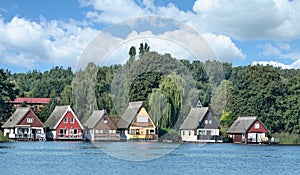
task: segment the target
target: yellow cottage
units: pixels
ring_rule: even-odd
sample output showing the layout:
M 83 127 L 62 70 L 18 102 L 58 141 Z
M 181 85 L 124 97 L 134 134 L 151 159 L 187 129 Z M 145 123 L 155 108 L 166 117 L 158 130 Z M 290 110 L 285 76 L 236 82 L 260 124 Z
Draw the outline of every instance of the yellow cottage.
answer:
M 142 101 L 137 101 L 139 102 L 130 102 L 127 108 L 121 117 L 121 119 L 118 123 L 118 129 L 120 133 L 121 138 L 129 140 L 129 139 L 138 140 L 157 140 L 158 138 L 156 130 L 156 127 L 151 118 L 147 112 L 144 106 Z

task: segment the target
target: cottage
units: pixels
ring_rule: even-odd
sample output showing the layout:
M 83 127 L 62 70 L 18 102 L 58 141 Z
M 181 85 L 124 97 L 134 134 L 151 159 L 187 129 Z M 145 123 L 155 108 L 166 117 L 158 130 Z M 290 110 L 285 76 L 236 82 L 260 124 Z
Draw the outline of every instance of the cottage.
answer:
M 120 140 L 119 134 L 117 134 L 117 128 L 116 126 L 105 110 L 95 110 L 85 123 L 84 126 L 84 135 L 86 140 L 93 141 L 105 141 L 116 140 Z
M 21 140 L 29 140 L 34 141 L 38 140 L 40 141 L 45 140 L 44 127 L 43 123 L 42 123 L 33 111 L 28 107 L 20 107 L 16 109 L 16 110 L 8 120 L 4 123 L 2 127 L 4 130 L 4 135 L 9 137 L 10 139 Z
M 55 108 L 45 123 L 46 129 L 47 130 L 46 134 L 47 140 L 80 140 L 82 139 L 83 131 L 83 127 L 76 115 L 74 113 L 70 106 L 56 106 Z
M 228 134 L 230 139 L 235 143 L 262 143 L 262 142 L 267 140 L 267 136 L 268 136 L 270 132 L 258 118 L 257 116 L 253 116 L 251 117 L 238 117 L 235 121 L 227 131 Z
M 180 127 L 180 131 L 182 140 L 184 142 L 207 142 L 205 143 L 212 142 L 222 142 L 222 140 L 219 134 L 219 127 L 209 107 L 203 107 L 200 101 L 199 101 L 196 106 L 197 107 L 191 108 L 191 109 L 188 115 Z
M 156 127 L 148 113 L 143 105 L 143 101 L 140 101 L 136 102 L 130 102 L 127 108 L 121 117 L 121 118 L 117 125 L 120 132 L 121 139 L 122 138 L 126 139 L 143 140 L 157 140 L 158 138 L 157 134 Z

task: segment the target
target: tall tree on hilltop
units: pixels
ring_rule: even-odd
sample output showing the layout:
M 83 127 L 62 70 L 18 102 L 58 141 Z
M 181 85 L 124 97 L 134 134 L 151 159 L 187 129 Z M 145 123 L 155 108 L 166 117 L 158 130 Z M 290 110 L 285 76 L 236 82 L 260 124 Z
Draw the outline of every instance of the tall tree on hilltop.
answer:
M 143 44 L 144 43 L 140 43 L 139 52 L 139 56 L 140 58 L 144 56 L 145 53 L 150 51 L 150 48 L 147 43 Z

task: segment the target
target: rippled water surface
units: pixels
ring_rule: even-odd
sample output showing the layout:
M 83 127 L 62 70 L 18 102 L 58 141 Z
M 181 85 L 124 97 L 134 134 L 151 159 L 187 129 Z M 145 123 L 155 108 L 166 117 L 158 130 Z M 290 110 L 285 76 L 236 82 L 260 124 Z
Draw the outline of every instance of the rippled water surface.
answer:
M 87 174 L 169 174 L 252 174 L 300 174 L 300 146 L 281 146 L 259 145 L 212 144 L 183 144 L 179 145 L 173 144 L 152 143 L 138 142 L 107 142 L 94 144 L 83 142 L 10 142 L 8 143 L 0 143 L 0 174 Z

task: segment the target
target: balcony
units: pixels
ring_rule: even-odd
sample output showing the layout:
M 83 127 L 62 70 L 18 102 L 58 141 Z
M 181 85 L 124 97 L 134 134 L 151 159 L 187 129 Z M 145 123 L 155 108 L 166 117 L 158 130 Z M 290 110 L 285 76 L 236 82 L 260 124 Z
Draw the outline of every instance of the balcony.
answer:
M 82 135 L 76 134 L 72 134 L 68 135 L 64 134 L 58 134 L 58 135 L 57 139 L 62 140 L 81 140 L 82 139 Z

